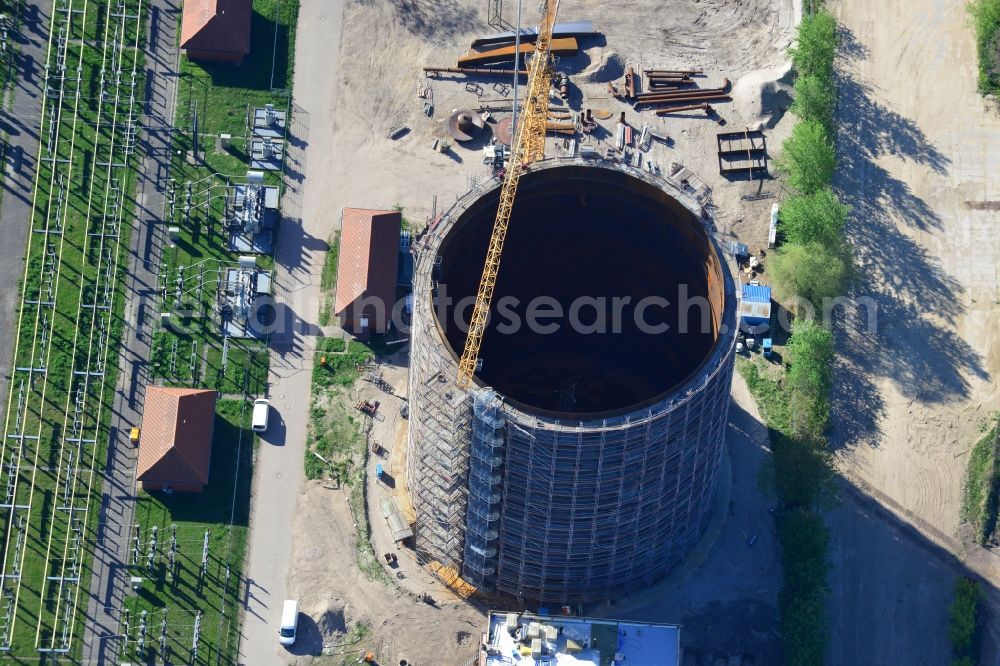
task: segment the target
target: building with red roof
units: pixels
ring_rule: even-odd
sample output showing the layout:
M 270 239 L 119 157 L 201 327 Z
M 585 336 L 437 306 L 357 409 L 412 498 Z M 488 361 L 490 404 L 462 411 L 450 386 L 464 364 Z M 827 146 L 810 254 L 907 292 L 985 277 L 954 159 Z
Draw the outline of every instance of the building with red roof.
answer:
M 217 392 L 210 390 L 149 386 L 146 391 L 138 455 L 137 478 L 144 490 L 169 490 L 181 492 L 202 492 L 209 480 Z
M 180 45 L 190 59 L 197 60 L 240 64 L 249 53 L 251 45 L 251 32 L 252 0 L 185 0 L 183 4 Z
M 395 301 L 402 214 L 398 211 L 346 208 L 342 212 L 342 220 L 335 309 L 343 328 L 360 337 L 383 333 L 388 329 Z

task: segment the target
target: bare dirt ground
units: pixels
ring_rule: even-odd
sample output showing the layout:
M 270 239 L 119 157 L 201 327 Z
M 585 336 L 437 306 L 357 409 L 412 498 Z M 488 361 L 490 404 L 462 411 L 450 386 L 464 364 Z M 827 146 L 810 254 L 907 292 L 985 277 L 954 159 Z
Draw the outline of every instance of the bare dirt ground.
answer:
M 454 144 L 448 155 L 431 151 L 433 139 L 448 139 L 445 122 L 454 109 L 478 108 L 479 96 L 465 90 L 465 78 L 430 79 L 435 109 L 433 118 L 426 117 L 416 93 L 423 66 L 455 66 L 455 59 L 468 51 L 472 38 L 492 32 L 486 22 L 486 3 L 451 0 L 364 0 L 346 4 L 342 45 L 344 55 L 336 84 L 333 155 L 340 157 L 331 168 L 331 193 L 352 206 L 402 204 L 410 221 L 422 224 L 432 213 L 432 196 L 437 195 L 440 214 L 475 182 L 489 177 L 481 159 L 482 141 L 470 142 L 470 147 Z M 716 105 L 731 131 L 768 120 L 759 114 L 761 84 L 778 76 L 793 34 L 796 17 L 795 1 L 713 0 L 698 3 L 639 0 L 611 3 L 588 0 L 566 0 L 560 4 L 560 20 L 590 19 L 604 36 L 583 41 L 584 52 L 561 61 L 558 68 L 569 73 L 575 87 L 573 98 L 593 108 L 607 108 L 617 115 L 603 124 L 612 140 L 618 111 L 627 111 L 626 120 L 638 128 L 647 123 L 674 138 L 672 148 L 655 143 L 648 157 L 666 171 L 674 161 L 684 164 L 712 188 L 717 217 L 724 233 L 732 232 L 756 246 L 766 241 L 767 221 L 772 200 L 744 201 L 741 195 L 763 191 L 777 194 L 777 185 L 726 181 L 718 175 L 714 134 L 727 130 L 702 117 L 658 119 L 649 111 L 638 113 L 607 95 L 606 82 L 622 76 L 625 64 L 641 67 L 692 67 L 705 69 L 700 87 L 716 86 L 725 76 L 735 83 L 747 75 L 757 85 L 741 86 L 734 102 Z M 769 145 L 778 147 L 792 124 L 784 121 L 768 137 Z M 503 99 L 490 80 L 480 80 L 484 99 Z M 386 138 L 388 130 L 406 124 L 411 132 L 394 142 Z M 535 21 L 536 5 L 524 6 L 524 23 Z M 549 155 L 559 155 L 555 139 L 549 139 Z M 602 152 L 609 145 L 606 138 L 592 143 Z M 782 107 L 781 95 L 768 106 Z
M 771 149 L 781 144 L 792 123 L 779 114 L 789 102 L 782 83 L 784 54 L 798 17 L 795 0 L 706 0 L 697 2 L 562 0 L 560 20 L 592 19 L 604 37 L 585 42 L 583 54 L 560 62 L 574 83 L 573 99 L 592 107 L 624 112 L 634 127 L 649 124 L 674 138 L 671 147 L 655 144 L 648 156 L 665 176 L 672 161 L 681 163 L 712 189 L 713 209 L 723 236 L 735 236 L 757 248 L 765 244 L 769 211 L 780 192 L 777 182 L 731 182 L 718 175 L 714 134 L 766 123 Z M 385 208 L 399 204 L 409 222 L 420 227 L 431 215 L 434 194 L 439 214 L 476 182 L 488 177 L 481 159 L 482 141 L 441 154 L 430 150 L 433 140 L 447 137 L 443 122 L 455 108 L 476 108 L 480 99 L 459 80 L 431 79 L 435 114 L 426 118 L 417 91 L 422 66 L 452 66 L 476 35 L 488 34 L 486 3 L 451 0 L 360 0 L 344 3 L 338 67 L 297 66 L 296 93 L 327 99 L 331 113 L 309 117 L 307 210 L 326 212 L 314 236 L 325 239 L 339 226 L 340 210 L 346 206 Z M 302 599 L 302 639 L 286 657 L 293 662 L 344 663 L 345 655 L 311 657 L 323 648 L 356 656 L 359 649 L 373 649 L 387 663 L 405 656 L 412 663 L 451 666 L 471 657 L 483 623 L 479 611 L 449 594 L 399 550 L 401 579 L 392 588 L 369 580 L 358 567 L 354 523 L 344 491 L 305 482 L 294 515 L 288 594 Z M 756 652 L 767 663 L 773 653 L 775 608 L 779 571 L 765 500 L 756 488 L 756 472 L 764 455 L 762 432 L 745 394 L 733 409 L 730 448 L 734 466 L 733 508 L 716 543 L 692 573 L 692 584 L 667 584 L 662 596 L 622 604 L 619 611 L 652 619 L 687 623 L 684 643 L 732 655 Z M 649 112 L 639 114 L 607 96 L 606 81 L 622 76 L 622 65 L 705 68 L 704 88 L 727 77 L 735 83 L 733 103 L 717 105 L 726 127 L 700 117 L 658 119 Z M 387 490 L 370 478 L 379 461 L 398 477 L 399 402 L 362 381 L 354 390 L 383 401 L 383 419 L 373 424 L 372 437 L 388 449 L 385 458 L 369 458 L 369 510 L 377 554 L 393 549 L 377 501 Z M 336 6 L 303 0 L 297 63 L 323 60 L 323 30 L 342 24 Z M 405 360 L 386 365 L 384 377 L 400 392 L 405 390 Z M 344 640 L 355 640 L 358 622 L 370 627 L 370 633 L 358 643 L 336 648 Z M 400 124 L 410 129 L 395 142 L 385 135 Z M 483 81 L 483 98 L 502 97 L 489 81 Z M 525 24 L 535 21 L 536 4 L 525 2 Z M 428 590 L 438 606 L 425 604 L 412 592 Z M 759 535 L 755 546 L 746 546 L 742 531 Z M 294 414 L 304 418 L 308 411 L 304 397 Z M 549 154 L 558 154 L 559 145 L 550 139 Z M 742 627 L 721 635 L 719 627 Z M 743 195 L 764 195 L 749 201 Z
M 841 161 L 837 184 L 854 210 L 849 230 L 858 261 L 859 279 L 854 295 L 871 299 L 878 311 L 874 330 L 849 317 L 838 336 L 842 362 L 838 370 L 834 421 L 840 468 L 856 489 L 834 515 L 833 632 L 831 663 L 947 663 L 946 615 L 956 572 L 982 575 L 994 600 L 1000 580 L 1000 557 L 957 541 L 963 475 L 980 420 L 999 406 L 1000 246 L 993 211 L 1000 196 L 1000 115 L 976 93 L 976 55 L 963 0 L 891 0 L 876 4 L 852 0 L 828 2 L 843 24 L 838 149 Z

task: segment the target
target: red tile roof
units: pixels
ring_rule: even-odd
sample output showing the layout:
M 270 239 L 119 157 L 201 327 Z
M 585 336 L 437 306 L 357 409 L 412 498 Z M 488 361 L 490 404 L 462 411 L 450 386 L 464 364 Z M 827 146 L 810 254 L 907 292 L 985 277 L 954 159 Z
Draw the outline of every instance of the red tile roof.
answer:
M 398 211 L 345 208 L 342 215 L 342 221 L 336 294 L 335 314 L 340 314 L 353 302 L 363 296 L 382 299 L 387 308 L 386 315 L 390 314 L 395 295 L 400 233 L 402 214 Z
M 230 53 L 245 55 L 250 52 L 251 35 L 252 0 L 185 0 L 183 6 L 180 47 L 188 50 Z
M 208 484 L 217 392 L 209 390 L 149 386 L 146 391 L 138 456 L 137 478 L 144 483 L 165 484 Z

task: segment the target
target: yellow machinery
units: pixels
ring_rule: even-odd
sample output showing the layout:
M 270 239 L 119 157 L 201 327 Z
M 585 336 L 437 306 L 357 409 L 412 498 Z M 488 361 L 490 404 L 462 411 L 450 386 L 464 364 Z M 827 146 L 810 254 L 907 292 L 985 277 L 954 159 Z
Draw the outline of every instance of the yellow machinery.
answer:
M 527 164 L 543 158 L 551 76 L 550 45 L 558 8 L 559 0 L 545 0 L 545 6 L 529 70 L 527 91 L 501 190 L 498 210 L 490 241 L 458 373 L 457 384 L 464 389 L 469 387 L 476 371 L 479 353 L 488 318 L 498 273 L 501 256 L 519 180 Z

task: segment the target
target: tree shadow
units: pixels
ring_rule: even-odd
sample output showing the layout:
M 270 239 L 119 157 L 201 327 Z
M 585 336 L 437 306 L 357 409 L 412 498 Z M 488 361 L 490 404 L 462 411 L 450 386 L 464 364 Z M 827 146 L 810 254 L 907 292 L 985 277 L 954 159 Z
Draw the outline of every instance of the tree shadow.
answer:
M 952 161 L 934 146 L 915 122 L 873 100 L 871 87 L 858 81 L 840 68 L 835 75 L 839 99 L 838 107 L 838 122 L 842 136 L 850 137 L 857 145 L 864 146 L 870 158 L 876 158 L 886 155 L 896 155 L 928 166 L 941 175 L 946 174 Z M 841 27 L 840 34 L 841 41 L 840 52 L 844 59 L 855 61 L 867 59 L 869 53 L 866 46 L 860 44 L 849 29 Z
M 842 69 L 838 73 L 838 169 L 834 184 L 842 200 L 853 206 L 845 232 L 854 252 L 857 272 L 849 294 L 855 305 L 833 320 L 841 358 L 836 365 L 832 412 L 832 442 L 834 446 L 877 445 L 886 405 L 876 384 L 878 378 L 888 378 L 905 397 L 929 403 L 944 403 L 968 396 L 970 376 L 987 378 L 982 357 L 955 333 L 951 324 L 964 313 L 959 281 L 944 271 L 938 259 L 906 232 L 907 228 L 925 232 L 943 229 L 943 221 L 933 208 L 877 162 L 885 155 L 896 155 L 928 166 L 940 175 L 946 173 L 951 161 L 932 146 L 913 122 L 872 101 L 871 90 Z M 867 58 L 867 51 L 846 28 L 842 32 L 842 59 L 855 60 Z

